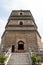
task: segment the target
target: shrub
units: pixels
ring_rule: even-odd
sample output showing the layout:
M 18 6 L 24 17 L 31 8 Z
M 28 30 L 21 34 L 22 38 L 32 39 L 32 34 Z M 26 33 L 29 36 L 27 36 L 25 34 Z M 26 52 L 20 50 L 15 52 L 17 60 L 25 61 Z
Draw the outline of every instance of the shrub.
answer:
M 36 54 L 32 54 L 31 58 L 32 60 L 32 64 L 35 64 L 36 62 Z
M 32 54 L 31 59 L 32 59 L 32 63 L 33 65 L 38 63 L 38 65 L 41 60 L 41 58 L 35 54 Z
M 5 55 L 1 54 L 0 55 L 0 63 L 4 63 L 4 62 L 7 58 Z
M 38 55 L 36 59 L 36 60 L 38 64 L 41 60 L 41 59 Z

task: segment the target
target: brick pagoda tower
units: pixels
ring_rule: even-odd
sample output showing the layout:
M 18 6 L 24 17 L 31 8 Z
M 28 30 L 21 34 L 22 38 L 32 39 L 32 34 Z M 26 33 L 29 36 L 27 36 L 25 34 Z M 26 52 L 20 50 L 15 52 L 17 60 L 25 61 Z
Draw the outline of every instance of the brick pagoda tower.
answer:
M 31 10 L 13 10 L 10 15 L 8 19 L 7 26 L 6 24 L 5 30 L 2 36 L 2 40 L 1 43 L 3 46 L 3 50 L 6 51 L 9 49 L 10 46 L 12 49 L 11 51 L 14 52 L 24 52 L 28 51 L 29 47 L 31 50 L 32 51 L 36 51 L 40 50 L 41 46 L 41 37 L 38 31 L 37 30 L 37 26 L 33 17 L 30 11 Z

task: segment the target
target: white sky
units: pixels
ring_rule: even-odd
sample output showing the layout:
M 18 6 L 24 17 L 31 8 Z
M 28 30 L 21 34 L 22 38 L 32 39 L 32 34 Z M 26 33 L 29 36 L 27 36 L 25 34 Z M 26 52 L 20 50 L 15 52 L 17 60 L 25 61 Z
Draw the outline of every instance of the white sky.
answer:
M 11 12 L 11 11 L 16 9 L 17 10 L 23 9 L 24 10 L 30 10 L 32 13 L 36 23 L 38 27 L 38 30 L 42 38 L 42 42 L 43 40 L 43 0 L 0 0 L 0 39 L 1 41 L 1 37 L 5 28 L 5 26 L 7 22 L 9 16 Z

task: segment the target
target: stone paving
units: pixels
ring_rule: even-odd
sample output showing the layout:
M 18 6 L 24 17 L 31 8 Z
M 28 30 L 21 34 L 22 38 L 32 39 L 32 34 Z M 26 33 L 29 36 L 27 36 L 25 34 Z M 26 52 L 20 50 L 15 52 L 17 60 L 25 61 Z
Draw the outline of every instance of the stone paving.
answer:
M 7 65 L 30 65 L 31 63 L 31 61 L 29 53 L 12 53 L 12 54 L 9 60 Z

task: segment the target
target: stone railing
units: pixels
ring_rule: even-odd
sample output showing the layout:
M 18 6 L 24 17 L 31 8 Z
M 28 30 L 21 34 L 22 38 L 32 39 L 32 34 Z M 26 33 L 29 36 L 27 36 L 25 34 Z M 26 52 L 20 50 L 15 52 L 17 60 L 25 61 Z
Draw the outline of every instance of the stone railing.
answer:
M 8 52 L 4 55 L 7 56 L 7 60 L 5 61 L 5 65 L 7 65 L 8 62 L 10 58 L 11 54 L 11 48 L 9 48 Z
M 30 64 L 31 65 L 32 65 L 32 62 L 31 57 L 32 53 L 31 48 L 28 48 L 29 57 L 28 55 L 28 57 L 30 61 L 29 60 Z

